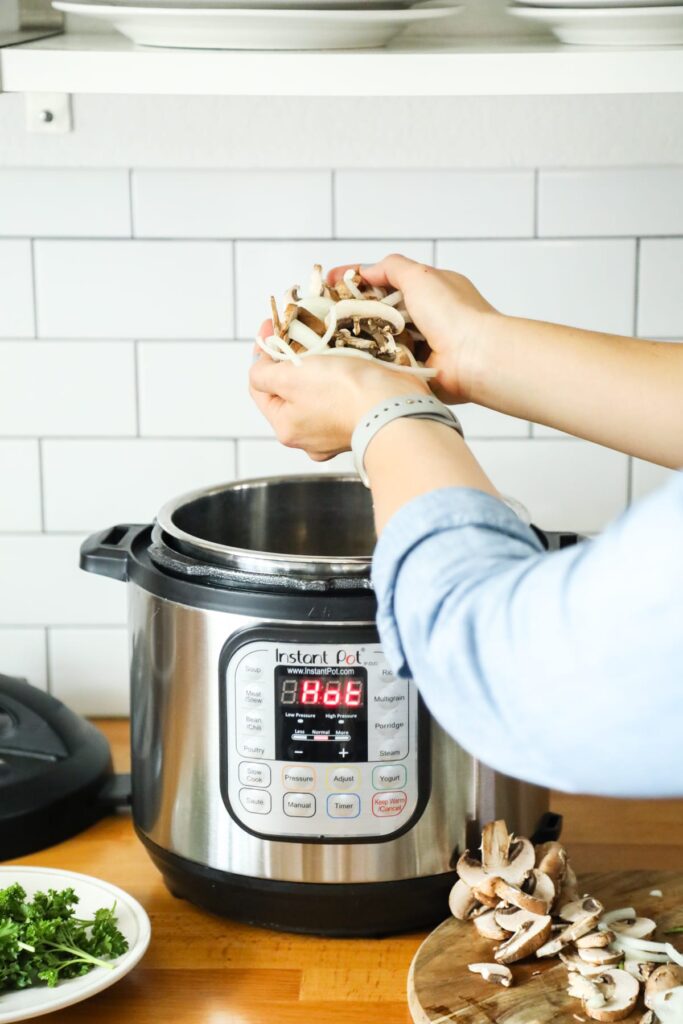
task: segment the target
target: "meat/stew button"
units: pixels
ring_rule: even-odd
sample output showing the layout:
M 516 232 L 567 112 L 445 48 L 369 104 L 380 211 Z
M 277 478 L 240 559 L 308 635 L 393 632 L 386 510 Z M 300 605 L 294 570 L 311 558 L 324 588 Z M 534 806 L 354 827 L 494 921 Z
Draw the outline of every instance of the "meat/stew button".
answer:
M 390 792 L 377 793 L 373 796 L 372 805 L 373 816 L 382 817 L 394 816 L 400 814 L 406 806 L 407 800 L 407 796 L 405 792 L 399 791 L 392 791 Z

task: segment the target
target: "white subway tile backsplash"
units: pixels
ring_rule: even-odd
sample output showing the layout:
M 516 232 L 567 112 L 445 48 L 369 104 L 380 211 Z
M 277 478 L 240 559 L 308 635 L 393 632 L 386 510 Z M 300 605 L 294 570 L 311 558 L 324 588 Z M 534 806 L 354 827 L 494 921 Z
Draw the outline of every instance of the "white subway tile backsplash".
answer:
M 314 263 L 321 263 L 326 271 L 337 265 L 348 263 L 370 264 L 392 252 L 399 251 L 411 258 L 424 262 L 432 262 L 432 243 L 409 241 L 376 241 L 314 241 L 238 242 L 235 246 L 237 302 L 237 333 L 240 338 L 254 338 L 263 320 L 270 315 L 269 296 L 274 295 L 279 301 L 284 292 L 295 283 L 306 284 Z
M 473 451 L 494 484 L 501 492 L 522 502 L 530 512 L 533 522 L 541 528 L 596 533 L 625 508 L 627 496 L 627 456 L 580 441 L 526 440 L 495 441 L 479 440 L 472 443 Z
M 44 535 L 0 535 L 0 626 L 33 625 L 118 625 L 126 622 L 126 603 L 125 586 L 112 580 L 86 573 L 79 568 L 79 548 L 84 537 L 79 535 Z
M 616 168 L 562 171 L 557 170 L 541 171 L 539 175 L 538 227 L 540 236 L 604 236 L 673 235 L 683 233 L 683 167 L 659 168 Z
M 20 678 L 25 678 L 32 685 L 42 690 L 47 690 L 47 666 L 45 630 L 28 628 L 18 629 L 0 628 L 0 673 Z
M 230 337 L 233 332 L 232 301 L 232 246 L 226 242 L 170 241 L 47 241 L 35 242 L 35 263 L 39 336 L 58 338 L 209 338 Z
M 452 407 L 455 414 L 459 419 L 462 425 L 466 439 L 489 437 L 527 437 L 529 433 L 529 422 L 510 416 L 473 404 L 463 404 Z
M 90 716 L 127 716 L 129 712 L 128 634 L 125 629 L 49 629 L 49 650 L 51 693 L 78 713 Z
M 238 465 L 240 478 L 307 473 L 355 473 L 352 457 L 350 453 L 343 453 L 331 460 L 319 463 L 312 460 L 301 450 L 284 447 L 276 440 L 244 440 L 238 442 Z
M 138 170 L 132 175 L 134 228 L 135 236 L 155 238 L 286 238 L 330 236 L 332 224 L 331 195 L 331 172 L 305 171 Z
M 414 238 L 525 237 L 534 234 L 534 171 L 388 171 L 339 171 L 336 177 L 336 234 L 341 237 L 365 238 L 390 237 Z
M 31 337 L 34 333 L 34 317 L 31 244 L 28 240 L 0 240 L 0 337 Z
M 11 169 L 0 169 L 0 235 L 13 236 L 125 237 L 131 234 L 128 172 L 124 170 L 78 169 L 63 168 Z
M 490 302 L 504 313 L 620 334 L 631 334 L 633 325 L 635 262 L 635 243 L 630 240 L 542 241 L 513 241 L 439 242 L 437 246 L 438 266 L 466 274 Z
M 41 493 L 39 451 L 38 442 L 34 440 L 0 440 L 0 531 L 41 531 Z
M 0 404 L 0 434 L 12 436 L 23 435 L 128 435 L 136 433 L 134 345 L 121 343 L 90 344 L 83 342 L 9 342 L 0 342 L 0 379 L 3 383 L 3 398 Z
M 46 529 L 57 531 L 80 531 L 101 529 L 116 523 L 144 523 L 152 520 L 162 505 L 171 498 L 188 491 L 233 479 L 235 474 L 235 454 L 233 441 L 157 441 L 136 439 L 124 440 L 44 441 L 43 455 Z
M 248 374 L 253 358 L 253 344 L 249 342 L 189 342 L 185 343 L 142 343 L 139 348 L 139 377 L 141 434 L 150 436 L 222 438 L 244 436 L 272 436 L 272 430 L 252 401 L 248 391 Z
M 632 474 L 632 499 L 636 500 L 664 485 L 673 478 L 676 471 L 642 460 L 634 458 Z
M 641 336 L 657 338 L 675 338 L 683 336 L 683 238 L 675 239 L 643 239 L 640 244 L 638 324 L 638 332 Z

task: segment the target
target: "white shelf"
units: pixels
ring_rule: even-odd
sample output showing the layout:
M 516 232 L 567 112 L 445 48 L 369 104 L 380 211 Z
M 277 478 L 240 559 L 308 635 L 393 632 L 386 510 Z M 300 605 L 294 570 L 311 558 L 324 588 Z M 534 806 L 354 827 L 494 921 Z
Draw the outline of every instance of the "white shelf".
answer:
M 117 34 L 66 34 L 0 49 L 0 80 L 3 91 L 56 93 L 260 96 L 454 96 L 630 94 L 683 93 L 683 47 L 670 47 L 629 49 L 568 47 L 551 41 L 511 39 L 507 44 L 471 39 L 458 46 L 420 43 L 374 51 L 310 52 L 257 52 L 140 48 Z

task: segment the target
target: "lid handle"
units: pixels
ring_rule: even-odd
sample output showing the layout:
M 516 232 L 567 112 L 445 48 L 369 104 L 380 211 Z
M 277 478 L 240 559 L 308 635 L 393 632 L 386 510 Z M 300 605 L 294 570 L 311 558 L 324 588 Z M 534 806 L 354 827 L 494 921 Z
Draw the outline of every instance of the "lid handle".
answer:
M 139 534 L 147 526 L 138 524 L 115 525 L 90 536 L 83 543 L 80 550 L 80 567 L 87 572 L 123 581 L 128 580 L 128 564 L 133 542 Z

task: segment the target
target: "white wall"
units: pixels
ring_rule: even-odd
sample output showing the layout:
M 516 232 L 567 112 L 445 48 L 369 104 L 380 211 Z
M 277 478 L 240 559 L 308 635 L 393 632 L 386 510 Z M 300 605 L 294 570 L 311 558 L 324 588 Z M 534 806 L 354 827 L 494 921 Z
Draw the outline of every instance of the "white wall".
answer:
M 312 261 L 371 261 L 393 249 L 469 272 L 492 301 L 509 312 L 544 317 L 614 332 L 683 339 L 683 167 L 556 170 L 547 167 L 506 170 L 207 170 L 122 168 L 115 159 L 109 169 L 0 169 L 0 671 L 22 674 L 88 713 L 124 713 L 127 707 L 124 586 L 79 572 L 77 550 L 84 535 L 117 522 L 150 520 L 165 499 L 189 489 L 243 476 L 301 470 L 309 465 L 302 455 L 279 448 L 245 394 L 252 337 L 266 309 L 266 297 L 305 276 Z M 526 502 L 540 526 L 594 532 L 664 477 L 662 470 L 486 410 L 464 409 L 461 416 L 475 451 L 500 488 Z

